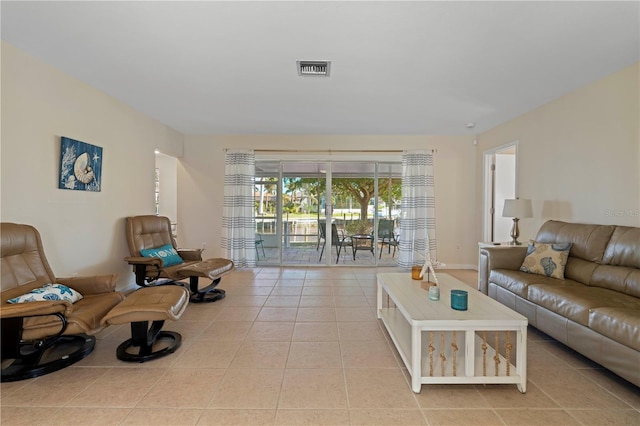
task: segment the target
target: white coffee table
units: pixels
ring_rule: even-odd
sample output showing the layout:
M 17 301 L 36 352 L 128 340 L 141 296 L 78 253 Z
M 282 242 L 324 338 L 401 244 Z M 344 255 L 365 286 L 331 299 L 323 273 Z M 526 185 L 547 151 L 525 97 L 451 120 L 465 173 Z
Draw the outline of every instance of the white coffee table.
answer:
M 446 274 L 438 274 L 440 289 L 440 301 L 429 301 L 426 283 L 411 279 L 411 272 L 401 273 L 378 273 L 377 312 L 389 333 L 411 376 L 412 390 L 419 394 L 422 384 L 516 384 L 519 392 L 526 393 L 526 362 L 527 318 L 513 311 L 496 301 Z M 468 290 L 468 311 L 458 311 L 451 308 L 449 292 L 453 289 Z M 496 357 L 495 346 L 500 348 Z

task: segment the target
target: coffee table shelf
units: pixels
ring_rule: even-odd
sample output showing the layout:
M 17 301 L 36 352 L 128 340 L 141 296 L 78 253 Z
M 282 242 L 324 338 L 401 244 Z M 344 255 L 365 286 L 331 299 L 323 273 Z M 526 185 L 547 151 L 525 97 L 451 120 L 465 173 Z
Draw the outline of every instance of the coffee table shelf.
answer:
M 526 345 L 527 319 L 452 277 L 439 273 L 441 300 L 430 301 L 422 282 L 411 280 L 409 273 L 378 273 L 378 316 L 383 322 L 412 378 L 412 391 L 419 393 L 423 384 L 479 384 L 483 383 L 504 384 L 516 384 L 521 393 L 526 392 Z M 450 291 L 457 288 L 469 290 L 469 310 L 457 311 L 450 308 Z M 499 347 L 497 358 L 494 347 Z

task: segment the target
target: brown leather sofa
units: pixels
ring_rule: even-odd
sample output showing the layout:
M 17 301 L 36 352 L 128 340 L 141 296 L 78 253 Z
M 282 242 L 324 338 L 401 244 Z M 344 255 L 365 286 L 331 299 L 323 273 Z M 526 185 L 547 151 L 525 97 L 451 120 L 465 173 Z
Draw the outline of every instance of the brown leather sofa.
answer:
M 57 278 L 53 273 L 45 257 L 40 234 L 33 226 L 4 222 L 0 226 L 1 250 L 0 315 L 2 351 L 2 382 L 35 377 L 61 369 L 87 356 L 94 348 L 95 340 L 93 336 L 103 329 L 102 318 L 124 299 L 124 295 L 116 290 L 116 275 L 108 275 L 89 277 Z M 82 299 L 74 303 L 64 300 L 47 300 L 10 304 L 8 300 L 41 287 L 48 283 L 64 284 L 82 294 Z
M 488 247 L 480 250 L 479 269 L 479 290 L 528 318 L 529 324 L 549 335 L 634 384 L 640 387 L 640 228 L 610 225 L 595 225 L 548 221 L 540 229 L 535 240 L 542 243 L 572 243 L 563 279 L 559 279 L 520 271 L 528 246 Z

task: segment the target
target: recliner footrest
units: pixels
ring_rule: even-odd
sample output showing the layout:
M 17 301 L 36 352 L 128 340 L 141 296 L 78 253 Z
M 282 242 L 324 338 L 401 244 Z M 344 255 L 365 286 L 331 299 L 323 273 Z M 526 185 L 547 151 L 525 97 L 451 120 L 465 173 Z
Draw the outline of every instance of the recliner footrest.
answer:
M 189 277 L 193 276 L 209 278 L 215 280 L 230 272 L 234 269 L 234 264 L 232 260 L 221 258 L 212 258 L 197 263 L 186 266 L 177 270 L 178 274 L 185 277 Z
M 109 312 L 102 321 L 108 325 L 131 323 L 132 338 L 125 341 L 117 349 L 117 357 L 121 360 L 131 362 L 143 362 L 161 357 L 176 351 L 181 344 L 181 335 L 175 332 L 161 331 L 165 320 L 178 320 L 188 305 L 189 297 L 188 290 L 180 286 L 144 287 L 134 292 Z M 170 341 L 168 345 L 161 346 L 159 342 L 164 339 Z M 138 353 L 127 351 L 132 347 L 139 347 Z
M 192 294 L 190 301 L 195 303 L 202 302 L 213 302 L 221 299 L 225 297 L 225 290 L 215 288 L 219 283 L 222 277 L 234 270 L 234 265 L 233 261 L 223 258 L 212 258 L 204 261 L 186 266 L 177 270 L 178 274 L 186 278 L 188 277 Z M 206 288 L 199 288 L 199 277 L 209 278 L 213 281 Z

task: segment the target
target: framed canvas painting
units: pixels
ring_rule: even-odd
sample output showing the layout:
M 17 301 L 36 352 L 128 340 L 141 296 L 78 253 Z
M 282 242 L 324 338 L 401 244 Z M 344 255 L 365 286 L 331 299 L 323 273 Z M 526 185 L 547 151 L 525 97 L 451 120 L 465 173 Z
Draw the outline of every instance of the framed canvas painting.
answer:
M 65 137 L 61 137 L 60 164 L 59 189 L 77 190 L 97 192 L 101 191 L 102 159 L 102 147 L 100 147 Z

